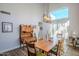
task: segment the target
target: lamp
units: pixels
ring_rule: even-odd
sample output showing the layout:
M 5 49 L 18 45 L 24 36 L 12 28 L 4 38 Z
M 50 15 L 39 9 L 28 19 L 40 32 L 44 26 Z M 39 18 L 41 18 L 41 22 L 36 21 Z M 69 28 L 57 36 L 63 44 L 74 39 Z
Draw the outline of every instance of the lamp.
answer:
M 48 21 L 51 19 L 47 16 L 44 16 L 44 19 Z
M 76 37 L 76 32 L 74 32 L 72 33 L 73 37 Z
M 37 40 L 38 42 L 38 39 L 39 27 L 38 25 L 34 25 L 33 28 L 33 33 Z
M 47 23 L 52 23 L 52 21 L 50 17 L 46 15 L 43 16 L 43 21 Z

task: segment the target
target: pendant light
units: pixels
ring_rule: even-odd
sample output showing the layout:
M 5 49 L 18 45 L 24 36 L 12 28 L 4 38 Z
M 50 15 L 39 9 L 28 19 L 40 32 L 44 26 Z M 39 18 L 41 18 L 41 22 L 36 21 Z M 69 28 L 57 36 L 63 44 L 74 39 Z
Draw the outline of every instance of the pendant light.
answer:
M 44 15 L 43 17 L 43 21 L 47 23 L 52 23 L 52 22 L 51 18 L 47 15 Z

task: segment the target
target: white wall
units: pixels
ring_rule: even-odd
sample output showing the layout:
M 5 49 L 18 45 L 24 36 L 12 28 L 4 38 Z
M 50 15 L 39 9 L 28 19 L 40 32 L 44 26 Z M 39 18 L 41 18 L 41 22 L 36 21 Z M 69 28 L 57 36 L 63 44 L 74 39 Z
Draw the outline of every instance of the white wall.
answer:
M 79 15 L 78 17 L 79 13 L 79 4 L 75 3 L 77 4 L 73 3 L 75 4 L 71 3 L 72 4 L 64 3 L 56 3 L 52 4 L 49 4 L 49 12 L 54 11 L 63 7 L 68 7 L 69 11 L 69 18 L 70 22 L 69 33 L 70 37 L 73 31 L 77 33 L 77 36 L 79 36 L 79 26 L 78 28 L 79 22 Z
M 42 20 L 42 14 L 43 16 L 42 12 L 43 14 L 43 10 L 42 6 L 43 8 L 42 4 L 0 4 L 0 10 L 6 11 L 11 13 L 11 15 L 8 15 L 0 13 L 0 52 L 3 52 L 9 49 L 13 49 L 19 47 L 19 25 L 22 24 L 30 24 L 34 25 L 38 24 L 38 22 Z M 2 23 L 1 25 L 2 22 L 12 22 L 13 24 L 13 32 L 9 33 L 2 33 L 2 25 L 1 27 Z

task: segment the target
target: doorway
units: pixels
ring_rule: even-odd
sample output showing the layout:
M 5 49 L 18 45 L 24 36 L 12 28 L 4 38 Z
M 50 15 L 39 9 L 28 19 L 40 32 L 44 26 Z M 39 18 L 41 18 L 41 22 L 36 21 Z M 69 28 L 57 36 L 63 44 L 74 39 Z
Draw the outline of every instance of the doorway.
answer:
M 63 22 L 57 23 L 52 23 L 50 26 L 50 37 L 58 37 L 56 38 L 61 37 L 62 37 L 66 39 L 68 38 L 69 25 L 69 20 L 66 21 L 62 23 Z

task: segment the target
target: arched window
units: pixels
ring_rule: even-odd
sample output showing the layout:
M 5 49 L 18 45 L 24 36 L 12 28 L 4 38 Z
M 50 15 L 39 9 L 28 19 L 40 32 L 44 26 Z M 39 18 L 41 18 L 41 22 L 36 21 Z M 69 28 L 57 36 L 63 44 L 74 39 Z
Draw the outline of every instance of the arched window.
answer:
M 52 20 L 60 20 L 66 18 L 68 18 L 68 9 L 69 8 L 65 7 L 51 12 L 50 11 L 50 16 Z

